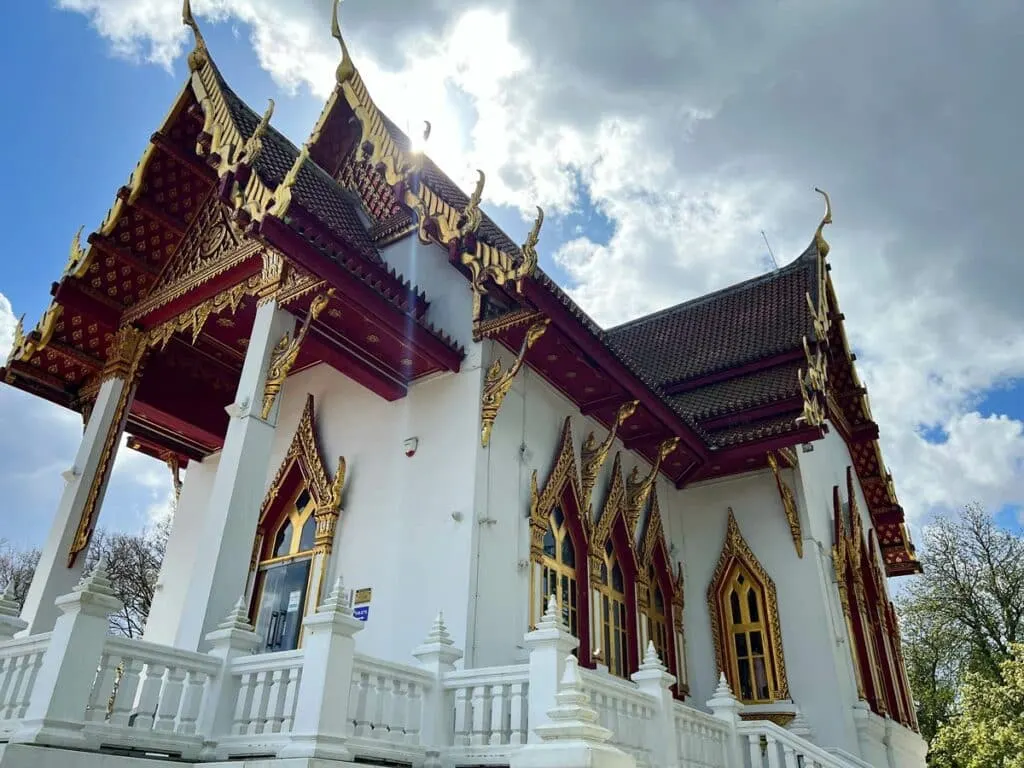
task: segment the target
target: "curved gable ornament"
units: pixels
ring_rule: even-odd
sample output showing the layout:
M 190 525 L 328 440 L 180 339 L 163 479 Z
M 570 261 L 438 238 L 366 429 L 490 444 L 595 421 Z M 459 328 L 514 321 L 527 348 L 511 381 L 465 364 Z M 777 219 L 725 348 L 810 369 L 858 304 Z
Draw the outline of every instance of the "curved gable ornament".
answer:
M 727 582 L 733 562 L 739 561 L 753 576 L 764 590 L 767 640 L 767 647 L 771 649 L 773 667 L 775 674 L 776 690 L 772 692 L 774 700 L 785 700 L 790 697 L 782 644 L 781 624 L 778 612 L 776 588 L 773 581 L 756 557 L 742 535 L 732 509 L 729 508 L 727 531 L 723 548 L 707 590 L 707 602 L 711 620 L 712 634 L 718 672 L 728 674 L 731 667 L 727 662 L 724 651 L 723 632 L 725 628 L 724 603 L 721 593 Z M 730 685 L 737 686 L 739 681 L 730 680 Z
M 277 472 L 269 487 L 261 507 L 259 522 L 259 532 L 264 533 L 263 529 L 279 495 L 296 471 L 300 473 L 315 506 L 314 515 L 316 522 L 315 549 L 329 554 L 332 546 L 346 475 L 346 461 L 344 457 L 339 457 L 333 480 L 329 476 L 316 444 L 314 417 L 314 397 L 308 393 L 306 403 L 291 443 Z
M 543 490 L 539 489 L 536 470 L 532 473 L 531 482 L 530 521 L 531 533 L 531 553 L 535 556 L 540 556 L 543 548 L 543 540 L 548 524 L 548 517 L 552 511 L 562 500 L 567 489 L 571 493 L 575 508 L 570 511 L 562 509 L 567 517 L 578 516 L 585 539 L 591 534 L 591 522 L 585 514 L 582 504 L 583 495 L 578 474 L 570 418 L 566 417 L 563 425 L 559 448 L 554 465 L 545 482 Z
M 620 453 L 616 453 L 613 463 L 610 486 L 602 507 L 601 514 L 594 526 L 589 549 L 591 581 L 596 583 L 600 578 L 600 567 L 603 560 L 606 545 L 611 538 L 617 519 L 621 518 L 624 526 L 628 543 L 628 552 L 620 553 L 620 557 L 628 557 L 635 572 L 637 563 L 633 534 L 627 510 L 627 489 L 623 479 Z

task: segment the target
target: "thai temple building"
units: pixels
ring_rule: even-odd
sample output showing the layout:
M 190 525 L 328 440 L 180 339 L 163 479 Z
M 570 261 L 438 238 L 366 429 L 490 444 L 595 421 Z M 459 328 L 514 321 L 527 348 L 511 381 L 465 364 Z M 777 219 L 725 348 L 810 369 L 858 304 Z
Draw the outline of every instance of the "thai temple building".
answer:
M 104 221 L 87 237 L 76 236 L 48 309 L 33 329 L 20 329 L 0 380 L 82 414 L 84 432 L 45 545 L 24 606 L 0 599 L 0 766 L 152 768 L 167 761 L 272 765 L 589 766 L 708 768 L 920 768 L 925 760 L 886 579 L 920 571 L 847 338 L 828 261 L 831 206 L 804 252 L 775 271 L 617 327 L 600 328 L 538 265 L 543 212 L 522 244 L 516 244 L 480 209 L 485 177 L 466 195 L 377 108 L 345 46 L 335 8 L 332 31 L 342 47 L 334 91 L 301 147 L 274 129 L 272 114 L 245 105 L 221 75 L 185 0 L 184 19 L 196 36 L 187 78 Z M 137 450 L 169 464 L 180 495 L 144 638 L 109 635 L 107 616 L 118 609 L 103 562 L 89 572 L 84 564 L 117 450 Z

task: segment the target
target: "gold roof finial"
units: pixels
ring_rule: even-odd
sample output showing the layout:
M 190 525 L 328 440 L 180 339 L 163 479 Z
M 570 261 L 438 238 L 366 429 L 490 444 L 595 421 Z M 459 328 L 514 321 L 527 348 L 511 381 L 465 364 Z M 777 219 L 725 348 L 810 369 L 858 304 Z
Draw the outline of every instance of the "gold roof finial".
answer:
M 827 225 L 832 224 L 832 212 L 830 200 L 828 193 L 819 188 L 815 187 L 815 191 L 822 195 L 825 199 L 826 209 L 825 213 L 815 233 L 814 240 L 818 251 L 822 258 L 826 257 L 831 248 L 823 236 L 823 228 Z
M 539 237 L 544 218 L 544 213 L 541 207 L 537 206 L 538 215 L 531 230 L 528 235 L 526 240 L 521 247 L 522 261 L 515 273 L 514 278 L 517 284 L 517 290 L 521 290 L 521 282 L 524 277 L 532 277 L 537 268 L 539 260 L 536 247 L 539 242 Z
M 194 36 L 194 46 L 193 51 L 189 54 L 188 61 L 190 69 L 194 71 L 201 67 L 207 61 L 207 47 L 199 26 L 192 12 L 190 0 L 183 0 L 182 20 L 183 24 L 191 28 Z
M 338 86 L 349 80 L 354 76 L 356 71 L 345 42 L 341 32 L 338 16 L 338 10 L 341 0 L 332 0 L 332 35 L 340 44 L 342 55 L 342 59 L 337 68 L 336 73 L 336 79 Z

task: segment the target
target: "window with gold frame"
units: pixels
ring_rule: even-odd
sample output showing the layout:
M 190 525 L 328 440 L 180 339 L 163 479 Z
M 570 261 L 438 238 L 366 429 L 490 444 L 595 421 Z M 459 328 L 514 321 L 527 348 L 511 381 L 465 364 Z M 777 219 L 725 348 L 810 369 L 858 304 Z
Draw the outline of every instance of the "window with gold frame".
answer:
M 546 604 L 550 595 L 554 594 L 562 619 L 572 634 L 578 636 L 579 614 L 579 591 L 576 570 L 576 559 L 575 546 L 564 515 L 560 505 L 554 507 L 548 517 L 548 526 L 543 539 L 541 560 L 542 582 L 542 605 Z
M 301 484 L 292 499 L 283 506 L 276 521 L 266 528 L 272 533 L 265 538 L 257 567 L 255 587 L 255 629 L 261 640 L 260 653 L 293 650 L 300 646 L 302 622 L 308 610 L 311 597 L 310 586 L 316 535 L 315 505 L 306 486 Z
M 598 578 L 597 590 L 599 594 L 601 623 L 601 643 L 603 647 L 603 659 L 612 675 L 626 678 L 629 672 L 628 640 L 629 632 L 625 575 L 616 555 L 612 540 L 606 541 Z
M 669 617 L 670 611 L 653 563 L 649 566 L 647 575 L 648 585 L 647 614 L 648 631 L 647 637 L 654 645 L 659 657 L 670 669 L 672 665 L 669 641 L 670 622 Z
M 750 704 L 769 703 L 789 698 L 789 693 L 774 582 L 761 565 L 742 536 L 735 518 L 730 508 L 725 542 L 708 589 L 708 606 L 712 621 L 712 632 L 718 668 L 724 672 L 733 691 L 742 702 Z

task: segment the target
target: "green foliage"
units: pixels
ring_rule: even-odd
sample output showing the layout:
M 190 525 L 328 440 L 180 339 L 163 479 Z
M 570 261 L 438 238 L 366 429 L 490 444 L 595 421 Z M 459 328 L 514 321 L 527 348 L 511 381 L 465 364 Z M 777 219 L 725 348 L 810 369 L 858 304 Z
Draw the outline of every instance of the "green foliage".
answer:
M 958 519 L 942 519 L 925 529 L 922 559 L 924 574 L 911 582 L 896 602 L 900 613 L 904 656 L 922 734 L 931 744 L 929 763 L 940 768 L 1024 768 L 1024 762 L 999 762 L 1005 756 L 1024 754 L 1024 736 L 1005 733 L 1000 728 L 1015 728 L 1024 735 L 1024 684 L 1015 689 L 1006 675 L 1024 675 L 1019 643 L 1024 643 L 1024 539 L 999 527 L 981 507 L 974 505 L 966 507 Z
M 937 768 L 1024 768 L 1024 645 L 1019 644 L 1011 646 L 1011 656 L 999 665 L 1000 683 L 980 672 L 968 672 L 959 691 L 959 714 L 941 729 L 932 744 L 929 763 Z

